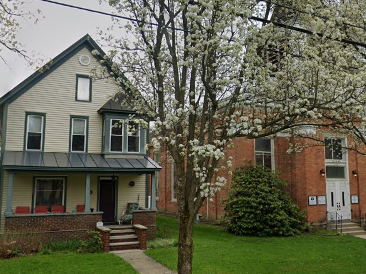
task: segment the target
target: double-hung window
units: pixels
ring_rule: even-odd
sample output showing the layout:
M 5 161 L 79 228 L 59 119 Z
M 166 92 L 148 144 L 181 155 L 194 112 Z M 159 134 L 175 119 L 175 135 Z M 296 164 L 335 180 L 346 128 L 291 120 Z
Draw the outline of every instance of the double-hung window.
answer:
M 70 151 L 73 152 L 87 152 L 87 123 L 88 119 L 86 118 L 81 118 L 77 117 L 79 118 L 71 118 L 71 137 L 70 135 L 71 140 Z
M 266 138 L 259 138 L 255 139 L 255 164 L 257 165 L 261 165 L 268 168 L 272 170 L 274 169 L 274 166 L 273 161 L 274 163 L 272 144 L 272 139 Z
M 26 131 L 25 146 L 26 150 L 32 150 L 39 151 L 43 150 L 44 134 L 44 127 L 45 117 L 44 115 L 34 114 L 27 114 L 26 119 Z
M 139 125 L 136 123 L 132 121 L 129 121 L 128 126 L 128 133 L 127 131 L 128 136 L 127 140 L 128 148 L 128 152 L 139 152 L 140 142 L 140 134 Z
M 59 177 L 53 177 L 45 178 L 41 177 L 39 178 L 35 178 L 34 202 L 34 206 L 47 206 L 49 211 L 51 211 L 51 205 L 64 205 L 65 193 L 65 178 Z
M 84 101 L 89 102 L 91 101 L 92 89 L 91 79 L 87 76 L 83 76 L 79 75 L 77 76 L 76 89 L 76 100 L 79 101 Z
M 342 148 L 346 146 L 345 142 L 346 142 L 345 138 L 324 138 L 325 150 L 326 173 L 326 178 L 331 179 L 346 179 L 346 171 L 347 159 L 345 150 Z
M 123 125 L 123 121 L 118 119 L 111 119 L 110 123 L 110 151 L 115 152 L 122 152 L 123 150 L 123 133 L 124 129 Z

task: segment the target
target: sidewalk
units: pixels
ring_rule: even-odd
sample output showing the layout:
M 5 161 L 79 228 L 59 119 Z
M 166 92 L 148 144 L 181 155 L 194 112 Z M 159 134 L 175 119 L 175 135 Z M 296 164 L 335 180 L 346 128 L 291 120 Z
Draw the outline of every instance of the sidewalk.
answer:
M 127 262 L 141 274 L 176 274 L 178 273 L 174 271 L 167 268 L 153 259 L 144 254 L 143 250 L 139 250 L 135 250 L 113 251 L 110 252 L 122 258 Z

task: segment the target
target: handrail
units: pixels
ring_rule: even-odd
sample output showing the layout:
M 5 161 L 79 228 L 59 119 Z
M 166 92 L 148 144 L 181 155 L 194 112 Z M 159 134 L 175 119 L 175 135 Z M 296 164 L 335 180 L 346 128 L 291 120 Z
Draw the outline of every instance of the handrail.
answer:
M 340 224 L 341 234 L 342 232 L 343 225 L 342 215 L 340 215 L 337 211 L 336 213 L 336 231 L 338 231 L 338 222 L 340 219 Z
M 327 215 L 330 214 L 330 221 L 335 222 L 336 230 L 338 233 L 338 226 L 340 226 L 341 234 L 343 230 L 343 219 L 342 215 L 341 215 L 337 212 L 329 212 L 328 210 Z M 334 214 L 335 216 L 335 221 L 333 218 Z

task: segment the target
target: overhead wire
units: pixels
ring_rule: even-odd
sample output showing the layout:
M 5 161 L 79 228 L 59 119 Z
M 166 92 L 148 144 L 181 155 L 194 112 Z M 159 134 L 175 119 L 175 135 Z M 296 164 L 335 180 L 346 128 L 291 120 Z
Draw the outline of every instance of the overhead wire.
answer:
M 158 23 L 148 22 L 125 16 L 115 14 L 96 10 L 68 4 L 60 2 L 49 0 L 37 0 L 40 1 L 75 9 L 78 9 L 84 11 L 103 15 L 130 21 L 138 23 L 142 23 L 158 27 L 159 25 Z M 293 26 L 278 22 L 265 19 L 256 16 L 252 16 L 248 19 L 264 23 L 271 23 L 276 26 L 300 32 L 311 35 L 314 34 L 313 32 L 302 28 Z M 348 39 L 341 39 L 338 41 L 345 43 L 353 45 L 360 46 L 366 48 L 366 43 L 359 42 Z M 305 11 L 297 9 L 270 1 L 264 0 L 264 2 L 269 2 L 282 7 L 304 13 L 309 13 Z M 180 31 L 185 31 L 184 29 L 174 28 L 167 26 L 164 27 Z M 344 23 L 354 27 L 360 28 L 366 30 L 360 26 L 351 25 L 347 23 Z M 317 15 L 311 14 L 311 15 L 319 17 L 325 20 L 329 20 L 327 18 L 323 18 Z M 323 34 L 315 33 L 318 35 L 323 36 Z M 237 15 L 240 16 L 240 14 Z

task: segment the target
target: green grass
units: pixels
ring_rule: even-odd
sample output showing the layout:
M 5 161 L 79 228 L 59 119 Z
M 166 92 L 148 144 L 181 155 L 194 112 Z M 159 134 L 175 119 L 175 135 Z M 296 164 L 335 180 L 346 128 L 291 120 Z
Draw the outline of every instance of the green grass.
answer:
M 54 253 L 51 255 L 41 255 L 25 256 L 21 258 L 17 258 L 6 260 L 0 260 L 0 274 L 21 274 L 25 273 L 30 274 L 89 274 L 94 273 L 113 274 L 117 273 L 130 274 L 139 274 L 130 265 L 120 258 L 112 254 L 99 253 L 95 254 L 88 254 L 70 253 L 66 254 L 62 253 Z
M 259 274 L 266 273 L 270 274 L 283 273 L 310 274 L 335 273 L 365 273 L 366 265 L 366 240 L 347 236 L 312 235 L 308 234 L 294 237 L 275 237 L 271 238 L 249 237 L 241 237 L 230 234 L 217 227 L 199 224 L 194 228 L 194 246 L 193 273 L 199 274 L 212 273 L 228 274 L 243 273 Z M 177 247 L 167 247 L 149 250 L 145 253 L 172 269 L 177 269 Z M 178 226 L 176 219 L 158 216 L 157 225 L 164 225 L 174 232 L 171 237 L 177 237 Z

